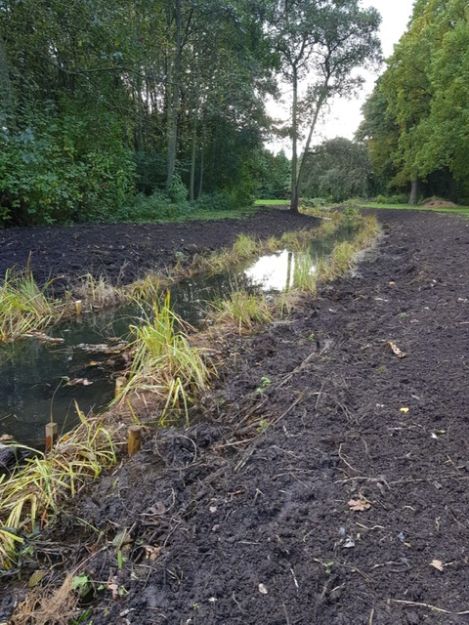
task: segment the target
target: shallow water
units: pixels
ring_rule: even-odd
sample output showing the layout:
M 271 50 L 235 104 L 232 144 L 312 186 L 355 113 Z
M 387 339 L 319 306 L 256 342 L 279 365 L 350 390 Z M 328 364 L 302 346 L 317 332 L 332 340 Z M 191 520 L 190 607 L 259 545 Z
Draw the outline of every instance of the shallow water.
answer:
M 82 411 L 101 410 L 112 400 L 115 386 L 114 378 L 118 369 L 117 357 L 96 350 L 90 351 L 82 346 L 107 344 L 111 346 L 129 338 L 129 325 L 138 323 L 144 316 L 142 308 L 136 305 L 126 305 L 82 316 L 81 319 L 59 325 L 48 330 L 49 335 L 64 339 L 62 344 L 52 345 L 33 339 L 25 339 L 0 346 L 0 435 L 11 434 L 18 443 L 40 448 L 43 444 L 45 424 L 52 419 L 59 424 L 59 431 L 64 432 L 76 425 L 78 419 L 75 408 L 76 401 Z M 245 289 L 255 292 L 281 292 L 294 286 L 295 264 L 302 260 L 297 253 L 286 249 L 274 254 L 263 255 L 253 262 L 241 264 L 230 271 L 211 276 L 205 275 L 179 282 L 170 289 L 173 309 L 181 318 L 195 326 L 200 326 L 211 303 L 229 296 L 230 292 Z M 327 257 L 336 241 L 350 238 L 351 233 L 344 230 L 332 238 L 311 243 L 308 259 L 313 274 L 319 259 Z

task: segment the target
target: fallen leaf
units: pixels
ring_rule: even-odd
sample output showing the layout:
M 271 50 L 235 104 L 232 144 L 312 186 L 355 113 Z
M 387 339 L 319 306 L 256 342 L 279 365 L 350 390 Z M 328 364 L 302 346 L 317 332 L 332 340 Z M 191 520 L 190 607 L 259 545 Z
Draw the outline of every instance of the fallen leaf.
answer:
M 67 381 L 66 386 L 77 386 L 81 385 L 87 387 L 85 386 L 89 386 L 93 384 L 94 383 L 86 378 L 74 378 L 76 379 L 69 380 Z
M 441 572 L 443 572 L 444 568 L 444 564 L 441 560 L 435 559 L 429 565 Z
M 30 577 L 28 583 L 28 587 L 30 588 L 34 588 L 39 585 L 42 580 L 44 579 L 47 574 L 47 571 L 41 569 L 37 569 L 39 570 L 34 571 Z
M 359 498 L 361 499 L 352 499 L 348 501 L 348 505 L 351 511 L 358 512 L 369 510 L 371 508 L 371 504 L 365 499 L 363 498 Z
M 408 355 L 400 349 L 395 342 L 391 341 L 388 341 L 387 344 L 395 356 L 402 360 L 404 358 Z
M 145 555 L 146 558 L 152 561 L 155 561 L 159 556 L 161 552 L 161 548 L 149 545 L 144 545 Z
M 404 414 L 408 414 L 410 410 L 408 407 L 401 407 L 400 410 L 401 413 Z

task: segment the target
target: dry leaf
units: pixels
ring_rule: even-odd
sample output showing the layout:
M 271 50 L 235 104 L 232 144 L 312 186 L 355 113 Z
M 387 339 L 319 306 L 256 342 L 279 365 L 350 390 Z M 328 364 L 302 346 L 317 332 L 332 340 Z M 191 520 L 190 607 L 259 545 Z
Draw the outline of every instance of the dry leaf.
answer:
M 395 356 L 399 358 L 400 359 L 404 358 L 408 355 L 400 349 L 395 342 L 391 341 L 388 341 L 387 344 Z
M 159 556 L 161 552 L 161 548 L 159 547 L 148 545 L 144 545 L 145 555 L 146 558 L 152 561 L 155 561 Z
M 348 505 L 351 511 L 358 512 L 369 510 L 371 508 L 371 504 L 365 499 L 363 498 L 359 498 L 361 499 L 352 499 L 348 501 Z
M 400 410 L 401 413 L 404 414 L 408 414 L 410 409 L 407 407 L 401 407 Z
M 444 564 L 441 560 L 435 559 L 429 565 L 441 572 L 443 572 L 444 568 Z
M 85 386 L 89 386 L 93 384 L 94 383 L 86 378 L 74 378 L 76 379 L 69 380 L 67 381 L 66 386 L 76 386 L 80 385 Z

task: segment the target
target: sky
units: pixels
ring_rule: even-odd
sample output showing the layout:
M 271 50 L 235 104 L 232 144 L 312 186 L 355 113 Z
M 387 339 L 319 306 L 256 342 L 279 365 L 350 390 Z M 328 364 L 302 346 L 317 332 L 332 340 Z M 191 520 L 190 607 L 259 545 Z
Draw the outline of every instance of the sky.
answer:
M 372 91 L 375 81 L 384 70 L 384 66 L 373 71 L 362 70 L 359 74 L 366 78 L 366 82 L 357 96 L 352 99 L 337 99 L 333 101 L 317 128 L 314 143 L 319 143 L 324 140 L 340 136 L 352 139 L 362 119 L 361 108 L 363 104 Z M 405 31 L 411 16 L 414 0 L 363 0 L 362 5 L 375 7 L 382 15 L 380 34 L 384 56 L 388 57 L 392 54 L 394 46 Z M 276 101 L 272 100 L 268 102 L 267 109 L 269 114 L 276 119 L 288 120 L 290 109 L 288 89 L 285 89 L 282 99 Z M 268 143 L 267 147 L 275 152 L 284 149 L 287 154 L 291 154 L 289 141 L 275 139 Z

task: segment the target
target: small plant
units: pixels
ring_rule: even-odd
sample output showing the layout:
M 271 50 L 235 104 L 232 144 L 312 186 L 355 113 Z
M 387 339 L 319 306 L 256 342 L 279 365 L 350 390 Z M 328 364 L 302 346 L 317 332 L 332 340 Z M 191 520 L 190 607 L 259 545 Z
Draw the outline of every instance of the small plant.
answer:
M 8 478 L 4 475 L 0 477 L 0 568 L 8 568 L 12 566 L 18 549 L 24 544 L 24 536 L 45 525 L 51 515 L 57 513 L 60 503 L 68 497 L 75 496 L 87 479 L 99 477 L 103 469 L 115 463 L 116 459 L 113 442 L 109 433 L 101 424 L 99 419 L 89 419 L 76 407 L 81 423 L 79 427 L 69 434 L 64 436 L 47 456 L 40 454 L 26 460 L 23 468 Z
M 96 278 L 91 274 L 87 273 L 82 279 L 76 290 L 77 295 L 83 299 L 86 304 L 93 308 L 102 308 L 114 305 L 123 299 L 123 293 L 111 284 L 102 276 Z
M 256 393 L 259 394 L 263 394 L 265 390 L 271 386 L 272 382 L 270 378 L 264 375 L 261 379 L 259 386 L 256 389 Z
M 238 327 L 240 334 L 244 331 L 252 331 L 255 326 L 271 322 L 272 318 L 272 313 L 265 299 L 261 296 L 259 296 L 242 291 L 232 293 L 230 298 L 215 305 L 215 320 L 222 323 L 226 322 L 234 324 Z
M 305 292 L 315 293 L 317 289 L 317 282 L 316 269 L 314 265 L 314 261 L 310 254 L 305 253 L 295 255 L 294 268 L 294 272 L 293 282 L 295 288 Z
M 244 259 L 248 258 L 252 256 L 258 251 L 259 245 L 254 238 L 244 234 L 239 234 L 233 246 L 233 251 L 235 255 L 240 259 Z
M 17 275 L 13 275 L 11 271 L 7 271 L 2 285 L 0 289 L 0 341 L 11 340 L 32 332 L 42 331 L 52 320 L 58 311 L 58 305 L 49 301 L 45 294 L 48 284 L 42 290 L 37 285 L 31 272 Z
M 147 319 L 145 324 L 130 327 L 135 338 L 132 345 L 133 357 L 127 383 L 123 388 L 119 399 L 123 399 L 132 391 L 144 391 L 153 393 L 165 402 L 164 416 L 170 410 L 183 409 L 187 417 L 187 408 L 191 392 L 205 390 L 209 375 L 209 370 L 202 357 L 200 350 L 190 345 L 187 336 L 180 330 L 182 323 L 172 310 L 169 293 L 161 304 L 156 302 L 153 307 L 153 317 Z

